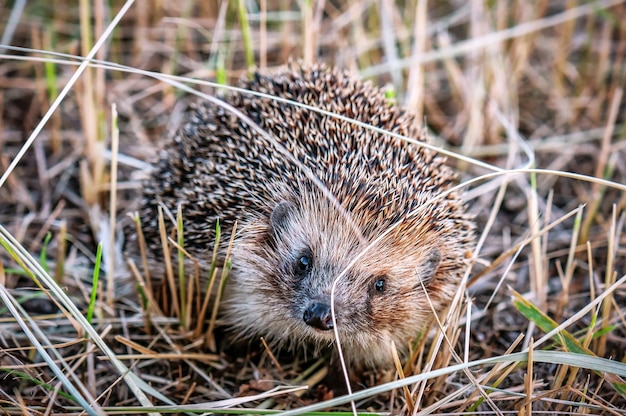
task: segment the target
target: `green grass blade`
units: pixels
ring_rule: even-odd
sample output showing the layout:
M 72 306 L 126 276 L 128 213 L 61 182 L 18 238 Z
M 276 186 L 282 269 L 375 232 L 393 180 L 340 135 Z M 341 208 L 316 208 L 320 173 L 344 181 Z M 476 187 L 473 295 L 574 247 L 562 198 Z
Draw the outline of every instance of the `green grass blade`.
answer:
M 92 279 L 92 286 L 86 319 L 91 325 L 95 306 L 98 288 L 100 268 L 101 264 L 103 246 L 101 242 L 97 245 L 96 259 Z

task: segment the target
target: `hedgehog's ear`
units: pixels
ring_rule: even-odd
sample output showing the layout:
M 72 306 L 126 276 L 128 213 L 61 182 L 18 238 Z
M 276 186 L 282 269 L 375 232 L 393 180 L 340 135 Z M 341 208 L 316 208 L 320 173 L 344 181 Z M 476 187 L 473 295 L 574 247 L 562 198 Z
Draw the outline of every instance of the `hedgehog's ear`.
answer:
M 286 227 L 287 221 L 291 213 L 295 211 L 295 206 L 291 201 L 282 200 L 275 206 L 270 215 L 270 224 L 272 231 L 276 234 L 278 233 Z
M 441 254 L 438 248 L 435 247 L 430 250 L 430 252 L 424 261 L 420 264 L 419 268 L 419 276 L 424 286 L 427 286 L 432 280 L 439 265 L 441 261 Z

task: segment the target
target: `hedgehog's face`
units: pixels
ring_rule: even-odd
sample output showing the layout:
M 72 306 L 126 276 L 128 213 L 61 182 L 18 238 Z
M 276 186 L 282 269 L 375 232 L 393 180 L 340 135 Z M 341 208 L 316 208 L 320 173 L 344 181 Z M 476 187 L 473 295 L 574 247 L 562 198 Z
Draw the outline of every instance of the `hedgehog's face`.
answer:
M 342 343 L 352 360 L 376 363 L 387 361 L 389 344 L 393 340 L 400 349 L 422 329 L 424 321 L 432 316 L 432 310 L 424 290 L 437 282 L 442 255 L 435 243 L 427 247 L 405 249 L 396 241 L 382 242 L 383 246 L 374 247 L 358 260 L 337 280 L 333 298 L 331 294 L 333 283 L 364 247 L 362 240 L 352 232 L 345 219 L 327 204 L 312 203 L 302 206 L 284 201 L 277 204 L 270 218 L 269 236 L 262 256 L 264 264 L 256 267 L 263 284 L 249 288 L 248 300 L 256 305 L 241 313 L 241 319 L 245 321 L 245 332 L 292 343 L 308 339 L 319 345 L 327 345 L 333 342 L 335 322 Z M 234 275 L 244 285 L 254 278 Z M 433 301 L 435 310 L 439 310 L 440 296 L 435 295 Z M 250 271 L 253 264 L 245 264 L 240 270 Z M 257 328 L 253 329 L 252 318 L 258 319 Z M 330 312 L 334 303 L 335 321 Z M 232 290 L 246 290 L 240 286 Z

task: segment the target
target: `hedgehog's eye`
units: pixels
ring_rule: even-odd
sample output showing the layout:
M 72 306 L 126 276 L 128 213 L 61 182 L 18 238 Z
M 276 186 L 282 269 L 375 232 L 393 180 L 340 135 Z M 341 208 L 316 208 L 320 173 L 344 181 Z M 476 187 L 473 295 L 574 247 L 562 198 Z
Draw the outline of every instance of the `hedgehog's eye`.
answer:
M 384 292 L 385 288 L 385 280 L 387 280 L 383 277 L 380 277 L 375 281 L 374 288 L 376 291 L 376 292 L 380 293 Z
M 296 261 L 294 266 L 295 272 L 298 275 L 303 276 L 309 273 L 312 267 L 313 261 L 311 255 L 307 253 L 308 254 L 302 254 Z

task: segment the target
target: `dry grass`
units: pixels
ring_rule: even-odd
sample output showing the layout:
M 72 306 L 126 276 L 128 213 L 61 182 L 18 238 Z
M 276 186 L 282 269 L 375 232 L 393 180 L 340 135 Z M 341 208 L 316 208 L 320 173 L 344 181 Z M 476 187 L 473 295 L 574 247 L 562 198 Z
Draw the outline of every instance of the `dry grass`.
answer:
M 32 49 L 0 49 L 0 243 L 0 414 L 130 414 L 203 411 L 261 413 L 266 409 L 302 411 L 351 410 L 350 400 L 357 410 L 383 413 L 626 414 L 626 232 L 626 101 L 622 89 L 626 82 L 626 4 L 622 1 L 548 1 L 396 2 L 178 1 L 143 0 L 133 3 L 82 0 L 77 3 L 30 1 L 22 11 L 20 1 L 0 4 L 0 31 L 5 42 Z M 440 145 L 446 144 L 482 233 L 473 268 L 446 318 L 416 344 L 412 358 L 391 373 L 363 373 L 359 381 L 370 388 L 337 398 L 321 381 L 329 372 L 324 360 L 308 360 L 279 353 L 254 343 L 235 351 L 210 352 L 212 338 L 206 324 L 160 312 L 148 278 L 126 266 L 120 253 L 118 223 L 131 209 L 147 161 L 155 154 L 159 140 L 177 127 L 189 98 L 158 74 L 203 78 L 233 85 L 253 61 L 261 67 L 284 64 L 290 57 L 317 60 L 356 70 L 377 85 L 388 85 L 397 99 L 420 114 Z M 174 299 L 211 310 L 199 293 L 187 299 Z M 123 6 L 128 8 L 105 41 L 106 28 Z M 94 57 L 107 62 L 97 65 L 53 53 Z M 95 267 L 103 270 L 103 278 L 93 281 Z M 103 258 L 96 258 L 97 243 L 102 243 Z M 84 319 L 91 304 L 94 318 Z M 130 72 L 111 63 L 128 65 Z

